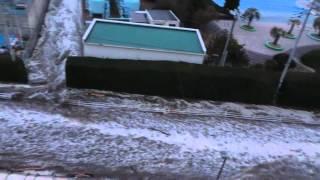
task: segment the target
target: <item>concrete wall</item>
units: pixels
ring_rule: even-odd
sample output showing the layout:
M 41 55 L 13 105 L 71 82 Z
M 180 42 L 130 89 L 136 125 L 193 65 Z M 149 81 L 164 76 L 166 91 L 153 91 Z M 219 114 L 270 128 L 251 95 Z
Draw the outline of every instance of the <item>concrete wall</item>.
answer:
M 204 55 L 198 54 L 191 54 L 175 52 L 169 52 L 153 50 L 140 49 L 130 48 L 116 47 L 108 46 L 104 46 L 92 44 L 85 44 L 84 47 L 84 56 L 103 58 L 120 59 L 144 60 L 157 61 L 164 61 L 185 62 L 197 64 L 201 64 L 203 63 Z
M 158 20 L 152 20 L 151 19 L 150 24 L 157 25 L 171 26 L 178 27 L 180 26 L 180 22 L 178 21 L 172 21 Z

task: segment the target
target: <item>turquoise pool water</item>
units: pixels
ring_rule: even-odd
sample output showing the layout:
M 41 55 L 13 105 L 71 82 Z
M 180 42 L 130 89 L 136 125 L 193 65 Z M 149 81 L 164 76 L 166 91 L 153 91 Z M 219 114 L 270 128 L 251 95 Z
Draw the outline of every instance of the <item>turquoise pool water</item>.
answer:
M 302 11 L 302 9 L 296 6 L 296 0 L 241 0 L 240 6 L 240 10 L 243 12 L 246 9 L 252 7 L 259 9 L 262 15 L 262 17 L 261 21 L 266 22 L 287 22 L 289 18 L 293 17 L 297 17 Z M 224 0 L 216 0 L 214 1 L 220 5 L 224 5 Z

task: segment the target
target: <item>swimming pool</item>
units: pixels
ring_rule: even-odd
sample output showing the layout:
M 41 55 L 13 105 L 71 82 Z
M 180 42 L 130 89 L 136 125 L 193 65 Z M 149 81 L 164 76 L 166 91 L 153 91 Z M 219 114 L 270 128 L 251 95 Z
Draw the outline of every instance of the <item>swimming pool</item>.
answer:
M 259 9 L 262 15 L 261 21 L 266 22 L 287 22 L 289 18 L 296 17 L 302 12 L 302 9 L 297 6 L 296 4 L 296 0 L 263 0 L 265 1 L 259 0 L 241 0 L 240 7 L 241 12 L 242 12 L 246 9 L 252 7 Z M 224 0 L 213 0 L 220 5 L 224 5 Z

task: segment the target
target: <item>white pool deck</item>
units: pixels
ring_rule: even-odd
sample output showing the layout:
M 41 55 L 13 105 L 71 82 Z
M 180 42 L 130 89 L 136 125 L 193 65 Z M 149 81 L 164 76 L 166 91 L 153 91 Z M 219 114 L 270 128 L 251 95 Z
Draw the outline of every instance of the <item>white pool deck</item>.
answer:
M 253 64 L 263 63 L 269 58 L 273 56 L 282 52 L 287 52 L 291 50 L 294 45 L 295 40 L 283 38 L 280 39 L 279 44 L 281 44 L 284 49 L 283 51 L 275 51 L 267 48 L 263 45 L 267 41 L 271 41 L 274 39 L 270 35 L 270 31 L 274 26 L 281 27 L 287 31 L 290 27 L 290 25 L 285 23 L 275 23 L 253 22 L 253 24 L 257 31 L 253 32 L 246 31 L 240 28 L 243 23 L 239 21 L 236 25 L 234 33 L 234 37 L 237 39 L 240 44 L 244 44 L 250 58 Z M 299 47 L 297 52 L 296 57 L 301 57 L 305 53 L 313 49 L 320 48 L 320 41 L 313 40 L 308 37 L 307 34 L 314 31 L 313 26 L 308 25 L 301 39 L 298 47 Z M 232 22 L 223 20 L 224 21 L 217 21 L 217 24 L 223 29 L 230 29 Z M 294 34 L 297 35 L 300 30 L 301 26 L 297 26 L 294 31 Z

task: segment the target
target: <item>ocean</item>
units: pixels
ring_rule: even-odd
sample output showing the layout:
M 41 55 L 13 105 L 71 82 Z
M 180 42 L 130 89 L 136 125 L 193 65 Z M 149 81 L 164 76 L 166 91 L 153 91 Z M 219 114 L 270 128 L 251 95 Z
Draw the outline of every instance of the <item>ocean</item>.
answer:
M 298 17 L 303 11 L 303 9 L 299 8 L 297 5 L 297 0 L 263 0 L 265 1 L 259 0 L 241 0 L 240 7 L 240 11 L 243 12 L 248 8 L 252 8 L 250 7 L 257 8 L 261 13 L 262 17 L 260 21 L 265 22 L 274 22 L 283 23 L 288 21 L 288 19 Z M 220 5 L 224 5 L 224 0 L 216 0 L 214 1 Z
M 290 18 L 294 18 L 299 16 L 303 10 L 297 6 L 297 0 L 245 0 L 241 0 L 240 9 L 242 13 L 246 9 L 252 7 L 257 8 L 261 13 L 262 17 L 260 21 L 263 22 L 268 22 L 287 23 Z M 125 8 L 130 11 L 139 9 L 139 0 L 124 0 Z M 213 0 L 220 5 L 224 5 L 224 0 Z M 310 22 L 311 22 L 313 18 L 311 16 Z

